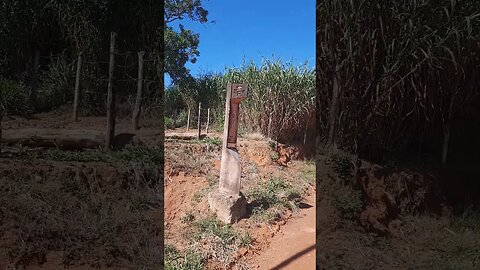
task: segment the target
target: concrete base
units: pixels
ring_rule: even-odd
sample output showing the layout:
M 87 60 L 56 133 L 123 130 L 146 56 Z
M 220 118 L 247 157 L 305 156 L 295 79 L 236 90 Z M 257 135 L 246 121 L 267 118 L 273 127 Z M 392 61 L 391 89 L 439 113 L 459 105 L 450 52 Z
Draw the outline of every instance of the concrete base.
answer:
M 232 194 L 227 193 L 218 189 L 215 189 L 208 194 L 208 200 L 210 208 L 217 215 L 217 219 L 225 223 L 230 224 L 238 221 L 238 220 L 246 215 L 246 210 L 247 202 L 246 198 L 242 194 L 238 195 Z

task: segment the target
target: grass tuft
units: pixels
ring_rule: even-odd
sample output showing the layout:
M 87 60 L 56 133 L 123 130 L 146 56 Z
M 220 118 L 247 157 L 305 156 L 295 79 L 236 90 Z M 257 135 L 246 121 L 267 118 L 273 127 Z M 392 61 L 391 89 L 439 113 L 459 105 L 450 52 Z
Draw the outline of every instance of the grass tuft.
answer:
M 252 214 L 253 219 L 262 222 L 272 222 L 278 219 L 282 211 L 286 208 L 292 210 L 296 210 L 298 206 L 298 202 L 301 197 L 300 191 L 284 180 L 280 178 L 271 178 L 262 185 L 254 187 L 247 192 L 247 197 L 251 198 L 253 207 Z
M 165 270 L 200 270 L 204 269 L 204 259 L 202 255 L 197 252 L 193 250 L 188 250 L 182 255 L 174 246 L 170 245 L 165 245 Z

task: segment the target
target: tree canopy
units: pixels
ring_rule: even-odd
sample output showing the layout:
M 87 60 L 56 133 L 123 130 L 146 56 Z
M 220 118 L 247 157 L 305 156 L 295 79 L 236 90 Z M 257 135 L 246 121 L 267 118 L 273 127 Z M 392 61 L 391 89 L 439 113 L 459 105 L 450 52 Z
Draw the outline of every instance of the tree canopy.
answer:
M 181 23 L 182 20 L 187 19 L 201 23 L 208 23 L 208 11 L 202 7 L 201 0 L 165 0 L 165 22 L 166 22 L 164 39 L 165 49 L 165 71 L 169 76 L 174 84 L 181 84 L 186 85 L 192 82 L 190 72 L 185 66 L 188 62 L 195 63 L 197 58 L 200 54 L 198 47 L 200 40 L 199 34 L 185 28 Z M 175 30 L 173 23 L 178 23 L 178 30 Z

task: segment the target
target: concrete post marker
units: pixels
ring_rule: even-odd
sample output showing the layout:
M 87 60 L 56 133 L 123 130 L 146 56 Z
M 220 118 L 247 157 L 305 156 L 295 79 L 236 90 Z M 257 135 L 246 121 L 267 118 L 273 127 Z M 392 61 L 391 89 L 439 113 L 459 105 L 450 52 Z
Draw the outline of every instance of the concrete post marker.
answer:
M 247 201 L 240 192 L 241 180 L 241 175 L 240 158 L 237 149 L 237 140 L 240 102 L 246 98 L 248 93 L 248 84 L 232 84 L 228 83 L 227 90 L 225 108 L 225 117 L 220 176 L 219 188 L 214 190 L 208 194 L 208 198 L 210 209 L 217 214 L 218 219 L 226 223 L 232 223 L 236 221 L 246 214 L 246 207 Z

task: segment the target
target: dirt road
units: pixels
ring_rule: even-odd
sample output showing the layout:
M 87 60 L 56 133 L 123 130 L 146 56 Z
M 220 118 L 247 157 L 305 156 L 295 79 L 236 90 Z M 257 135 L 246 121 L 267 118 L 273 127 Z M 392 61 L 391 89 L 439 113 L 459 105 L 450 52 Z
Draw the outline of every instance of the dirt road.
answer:
M 269 269 L 276 270 L 296 270 L 300 269 L 305 270 L 315 269 L 315 246 L 316 242 L 315 237 L 315 223 L 316 225 L 315 211 L 316 207 L 315 202 L 315 191 L 311 190 L 309 196 L 303 201 L 312 207 L 300 209 L 299 215 L 288 221 L 286 225 L 281 228 L 281 232 L 273 237 L 268 247 L 259 254 L 254 256 L 248 260 L 249 264 L 259 269 L 265 270 Z

